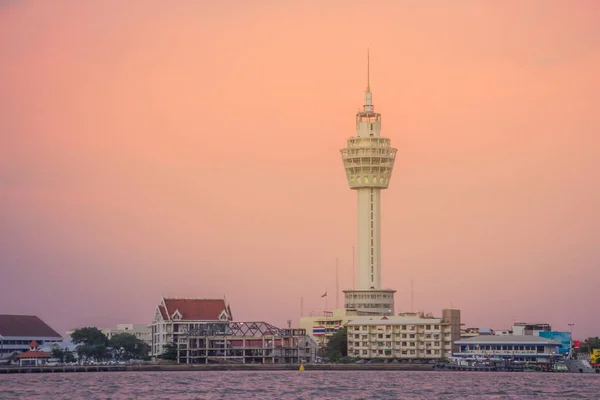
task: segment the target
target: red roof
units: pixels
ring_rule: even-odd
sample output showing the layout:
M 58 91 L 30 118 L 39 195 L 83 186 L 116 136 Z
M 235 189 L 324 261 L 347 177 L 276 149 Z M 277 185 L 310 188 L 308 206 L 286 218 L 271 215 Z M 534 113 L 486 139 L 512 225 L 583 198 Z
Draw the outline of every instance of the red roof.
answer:
M 158 306 L 162 317 L 164 320 L 168 320 L 169 319 L 167 314 L 165 310 L 165 307 L 161 305 Z
M 230 318 L 231 317 L 229 308 L 226 304 L 224 299 L 170 299 L 164 298 L 165 313 L 162 317 L 170 321 L 177 310 L 181 315 L 181 320 L 204 321 L 220 320 L 219 319 L 220 314 L 225 310 Z M 163 313 L 162 306 L 159 306 L 161 313 Z
M 49 326 L 36 316 L 28 315 L 12 315 L 0 314 L 0 335 L 7 337 L 38 337 L 36 338 L 52 337 L 61 338 L 61 336 Z
M 37 341 L 33 340 L 34 341 L 30 342 L 29 347 L 35 349 L 37 349 L 39 347 L 39 343 L 38 345 Z
M 16 358 L 50 358 L 50 355 L 47 353 L 35 350 L 31 350 L 24 352 L 17 355 Z

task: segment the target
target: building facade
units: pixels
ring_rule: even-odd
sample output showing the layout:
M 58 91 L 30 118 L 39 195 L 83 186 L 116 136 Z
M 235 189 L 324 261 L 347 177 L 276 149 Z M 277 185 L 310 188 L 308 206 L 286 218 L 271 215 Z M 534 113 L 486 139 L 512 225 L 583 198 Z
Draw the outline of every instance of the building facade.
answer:
M 164 346 L 168 343 L 177 343 L 179 335 L 198 327 L 208 322 L 225 322 L 232 321 L 232 316 L 230 307 L 224 299 L 200 299 L 178 298 L 168 298 L 162 297 L 156 308 L 155 313 L 151 327 L 151 355 L 156 357 L 160 355 L 164 352 Z
M 209 322 L 197 324 L 186 332 L 179 335 L 177 339 L 177 363 L 192 364 L 205 364 L 212 363 L 235 364 L 253 363 L 266 364 L 312 362 L 316 358 L 317 345 L 306 333 L 304 329 L 281 329 L 264 322 L 228 322 Z
M 350 189 L 355 190 L 357 195 L 357 289 L 344 290 L 345 308 L 366 311 L 380 315 L 394 315 L 394 290 L 383 288 L 381 280 L 381 190 L 388 188 L 394 165 L 397 149 L 391 147 L 391 141 L 381 135 L 381 114 L 375 112 L 370 85 L 369 64 L 368 59 L 367 72 L 367 85 L 364 96 L 363 108 L 356 113 L 356 134 L 347 140 L 347 147 L 341 150 L 342 159 Z
M 49 343 L 58 343 L 62 342 L 62 336 L 36 316 L 26 315 L 14 315 L 2 314 L 0 317 L 0 359 L 5 359 L 9 357 L 14 353 L 18 353 L 30 351 L 30 344 L 34 342 L 39 346 Z
M 454 344 L 460 337 L 460 310 L 444 309 L 442 318 L 436 318 L 416 313 L 406 313 L 398 316 L 368 317 L 358 317 L 346 324 L 348 341 L 348 356 L 366 359 L 437 359 L 450 357 L 454 349 Z
M 459 350 L 453 355 L 457 357 L 492 357 L 516 359 L 524 361 L 529 361 L 546 362 L 556 358 L 560 357 L 559 348 L 561 344 L 557 341 L 533 335 L 484 335 L 460 340 L 456 342 Z

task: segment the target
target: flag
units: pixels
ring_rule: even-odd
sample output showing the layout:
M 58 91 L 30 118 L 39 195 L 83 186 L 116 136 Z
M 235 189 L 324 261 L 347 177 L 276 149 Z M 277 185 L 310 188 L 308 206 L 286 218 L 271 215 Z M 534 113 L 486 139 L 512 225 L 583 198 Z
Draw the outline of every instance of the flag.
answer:
M 321 296 L 322 298 L 327 296 L 327 292 L 326 292 Z

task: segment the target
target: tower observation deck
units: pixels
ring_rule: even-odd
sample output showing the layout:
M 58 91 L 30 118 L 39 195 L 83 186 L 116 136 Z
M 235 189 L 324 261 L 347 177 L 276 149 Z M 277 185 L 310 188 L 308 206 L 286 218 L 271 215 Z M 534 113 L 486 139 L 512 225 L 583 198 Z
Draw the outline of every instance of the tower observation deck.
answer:
M 391 147 L 391 140 L 381 136 L 381 114 L 375 113 L 370 85 L 370 65 L 368 56 L 367 75 L 367 87 L 365 91 L 363 109 L 356 113 L 356 135 L 348 139 L 346 148 L 342 149 L 341 153 L 349 187 L 357 192 L 358 239 L 357 244 L 357 290 L 345 290 L 345 307 L 367 313 L 390 315 L 394 314 L 394 290 L 381 288 L 381 274 L 380 196 L 382 188 L 387 190 L 391 177 L 397 149 Z

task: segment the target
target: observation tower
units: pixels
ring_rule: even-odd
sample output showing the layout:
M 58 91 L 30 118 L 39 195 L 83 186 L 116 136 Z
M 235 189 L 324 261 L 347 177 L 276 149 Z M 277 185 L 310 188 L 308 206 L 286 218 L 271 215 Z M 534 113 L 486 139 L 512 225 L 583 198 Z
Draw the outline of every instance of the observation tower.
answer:
M 391 178 L 397 149 L 391 147 L 390 139 L 381 136 L 381 114 L 375 112 L 370 85 L 370 60 L 367 56 L 367 86 L 365 91 L 363 108 L 356 113 L 356 135 L 348 139 L 346 148 L 342 149 L 341 153 L 349 187 L 357 192 L 358 237 L 357 242 L 357 289 L 344 290 L 345 309 L 355 309 L 361 313 L 370 313 L 380 315 L 394 315 L 394 290 L 381 288 L 381 236 L 380 229 L 381 217 L 380 213 L 381 205 L 380 198 L 382 189 L 387 189 Z

